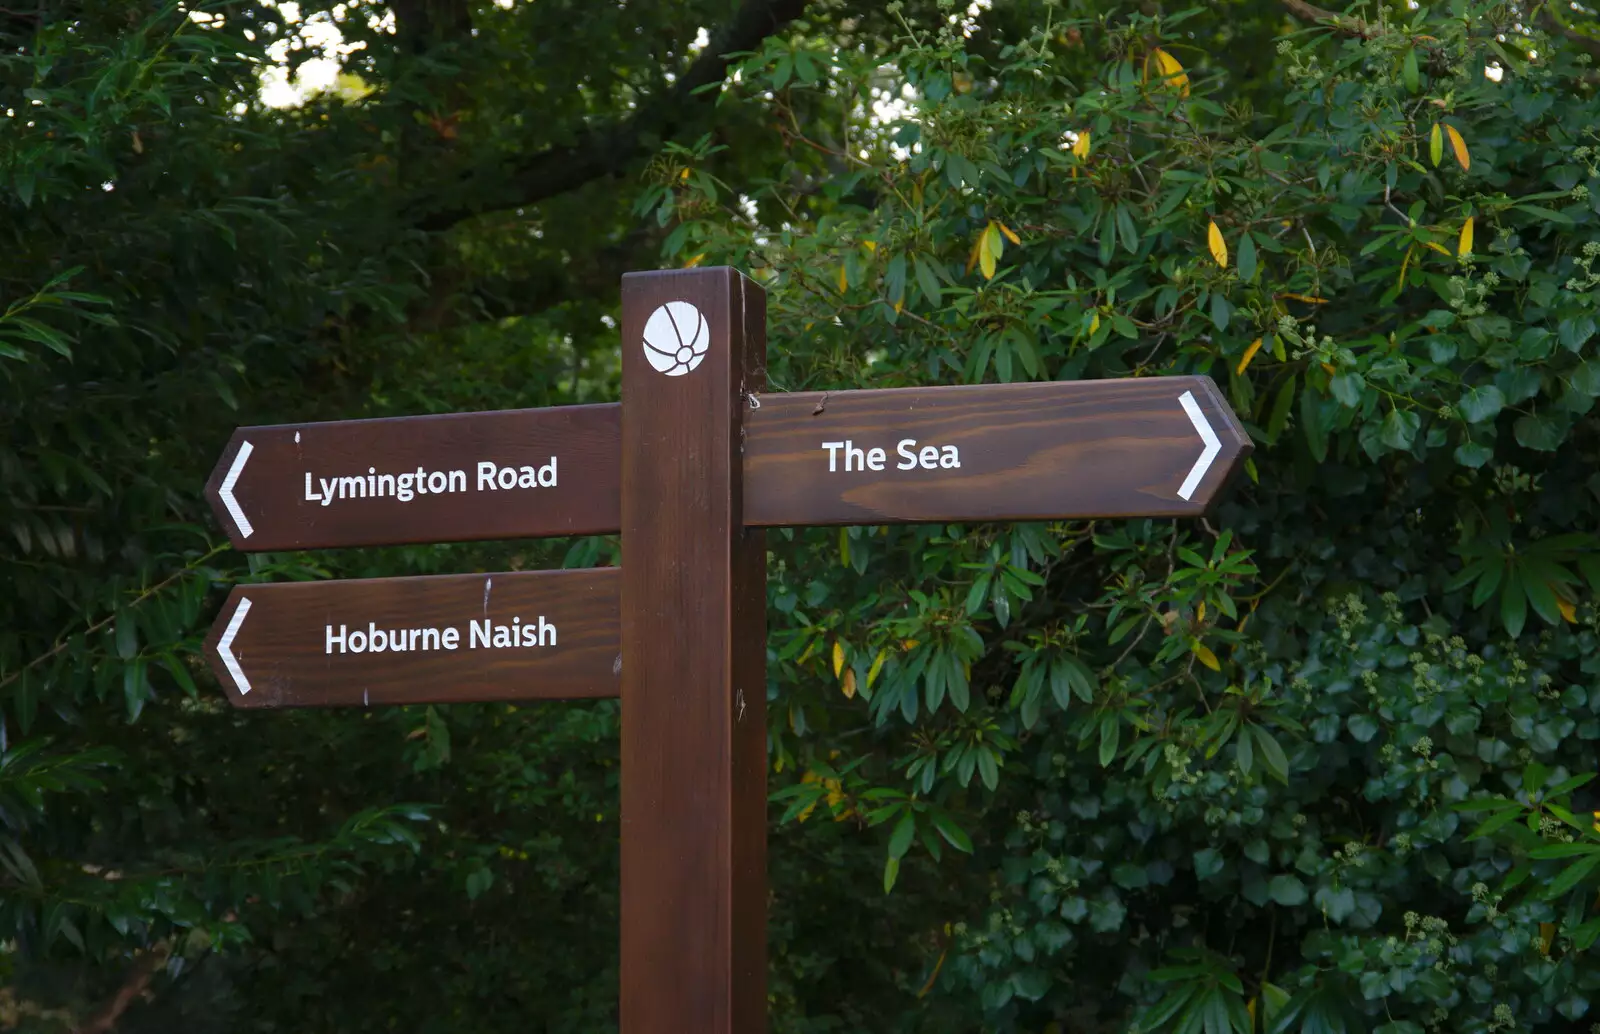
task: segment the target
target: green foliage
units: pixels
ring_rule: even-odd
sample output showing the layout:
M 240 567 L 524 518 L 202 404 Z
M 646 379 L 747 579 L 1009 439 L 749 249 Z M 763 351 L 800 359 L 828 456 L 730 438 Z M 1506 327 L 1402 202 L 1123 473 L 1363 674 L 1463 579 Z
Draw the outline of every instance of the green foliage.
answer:
M 1184 10 L 1160 3 L 818 4 L 748 48 L 702 110 L 660 102 L 692 64 L 695 29 L 725 24 L 732 4 L 399 3 L 389 25 L 309 2 L 300 17 L 340 17 L 358 87 L 278 111 L 257 102 L 259 65 L 302 30 L 281 8 L 244 3 L 137 11 L 51 0 L 37 14 L 0 11 L 0 569 L 0 969 L 21 1013 L 71 1029 L 140 978 L 151 999 L 120 1017 L 126 1030 L 514 1030 L 593 1031 L 615 1024 L 617 705 L 460 706 L 323 714 L 231 713 L 197 653 L 225 589 L 240 582 L 615 563 L 615 539 L 236 557 L 198 501 L 205 472 L 234 424 L 569 403 L 616 397 L 615 276 L 629 266 L 734 263 L 768 284 L 771 390 L 1209 373 L 1257 442 L 1245 479 L 1213 518 L 770 532 L 771 1026 L 776 1031 L 1558 1031 L 1594 1022 L 1600 838 L 1590 820 L 1600 727 L 1600 443 L 1593 405 L 1600 392 L 1600 105 L 1582 36 L 1581 14 L 1479 0 L 1381 5 L 1299 33 L 1280 2 L 1236 0 Z M 635 164 L 621 130 L 597 153 L 572 142 L 635 118 L 654 155 Z M 528 157 L 571 146 L 565 181 Z

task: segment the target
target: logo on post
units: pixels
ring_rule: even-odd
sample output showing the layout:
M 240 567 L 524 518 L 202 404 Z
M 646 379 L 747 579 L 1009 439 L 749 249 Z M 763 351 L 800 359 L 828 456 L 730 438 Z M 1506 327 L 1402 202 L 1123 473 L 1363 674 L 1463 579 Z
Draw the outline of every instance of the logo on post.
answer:
M 709 345 L 709 327 L 704 317 L 692 303 L 673 300 L 658 307 L 647 320 L 643 335 L 643 346 L 645 357 L 654 369 L 669 376 L 682 376 L 695 369 L 703 361 Z

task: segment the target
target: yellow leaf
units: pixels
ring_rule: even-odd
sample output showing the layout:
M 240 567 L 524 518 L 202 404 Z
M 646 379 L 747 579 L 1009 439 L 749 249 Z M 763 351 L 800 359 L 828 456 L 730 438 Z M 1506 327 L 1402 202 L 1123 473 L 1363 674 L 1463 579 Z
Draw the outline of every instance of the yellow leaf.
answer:
M 689 178 L 691 170 L 688 168 L 684 168 L 681 172 L 679 177 L 680 181 L 685 181 Z
M 868 688 L 872 686 L 876 679 L 883 665 L 887 655 L 887 649 L 880 649 L 869 670 L 866 683 Z
M 1576 623 L 1576 614 L 1575 605 L 1570 601 L 1558 597 L 1557 602 L 1558 609 L 1563 619 L 1569 623 Z
M 992 279 L 995 274 L 997 260 L 1003 252 L 1003 242 L 995 225 L 991 222 L 981 234 L 979 242 L 979 265 L 985 279 Z
M 1181 97 L 1189 96 L 1189 82 L 1181 64 L 1171 55 L 1163 49 L 1155 48 L 1153 54 L 1164 80 L 1178 88 Z
M 1458 250 L 1458 255 L 1464 255 L 1472 252 L 1474 231 L 1474 217 L 1469 216 L 1464 223 L 1460 235 Z
M 854 669 L 849 669 L 845 673 L 842 683 L 842 691 L 847 699 L 852 699 L 856 694 L 856 678 Z
M 836 677 L 840 675 L 845 661 L 845 653 L 841 642 L 835 641 L 832 652 L 832 660 L 834 672 Z
M 1009 228 L 1003 223 L 996 223 L 1000 230 L 1011 243 L 1021 246 L 1020 238 Z
M 1261 348 L 1264 340 L 1258 336 L 1246 350 L 1236 369 L 1236 373 L 1242 375 L 1245 371 L 1254 357 Z
M 1446 256 L 1450 256 L 1452 254 L 1446 248 L 1435 242 L 1430 241 L 1425 242 L 1426 246 Z
M 1086 129 L 1078 133 L 1072 145 L 1071 151 L 1073 155 L 1081 159 L 1085 159 L 1091 154 L 1091 132 Z
M 1195 657 L 1204 665 L 1211 670 L 1220 672 L 1220 664 L 1214 653 L 1202 643 L 1197 641 L 1192 644 L 1192 651 Z
M 1549 955 L 1552 943 L 1557 929 L 1556 924 L 1542 921 L 1539 925 L 1540 935 L 1540 941 L 1539 950 L 1542 955 Z
M 847 270 L 846 266 L 841 264 L 838 273 L 837 284 L 838 282 L 838 289 L 842 294 L 848 289 Z
M 966 265 L 966 273 L 970 273 L 979 260 L 984 238 L 984 234 L 980 233 L 975 240 Z
M 1285 292 L 1279 296 L 1311 304 L 1326 304 L 1327 299 L 1314 296 L 1309 296 L 1297 293 Z
M 1097 311 L 1092 314 L 1092 317 L 1090 327 L 1090 333 L 1092 337 L 1098 330 L 1101 322 L 1099 313 Z
M 1464 171 L 1469 170 L 1471 162 L 1470 155 L 1466 144 L 1461 134 L 1453 126 L 1446 124 L 1444 128 L 1457 161 Z
M 686 262 L 683 268 L 693 268 L 699 265 L 703 261 L 706 256 L 706 253 L 702 252 L 693 257 Z
M 1228 264 L 1228 250 L 1221 231 L 1213 220 L 1209 222 L 1208 231 L 1208 246 L 1211 255 L 1219 266 L 1226 268 Z
M 902 641 L 901 646 L 903 650 L 908 651 L 915 649 L 919 645 L 919 641 L 914 639 L 907 639 Z
M 1432 127 L 1430 134 L 1429 149 L 1430 158 L 1434 167 L 1438 166 L 1442 160 L 1443 154 L 1443 143 L 1441 127 L 1436 122 Z
M 1331 364 L 1325 362 L 1320 364 L 1322 369 L 1331 376 L 1336 373 L 1335 367 Z
M 892 308 L 897 315 L 903 311 L 904 303 L 904 299 L 895 301 Z
M 1203 600 L 1198 606 L 1197 611 L 1197 623 L 1203 623 L 1206 615 L 1206 605 Z
M 870 252 L 875 253 L 877 242 L 872 240 L 866 240 L 862 242 L 862 246 Z

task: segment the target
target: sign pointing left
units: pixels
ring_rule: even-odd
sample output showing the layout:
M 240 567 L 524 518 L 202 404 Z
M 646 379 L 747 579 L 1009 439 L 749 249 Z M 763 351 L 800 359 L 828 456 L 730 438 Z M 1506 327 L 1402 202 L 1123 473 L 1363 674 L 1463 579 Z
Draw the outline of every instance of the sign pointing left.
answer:
M 214 670 L 236 708 L 255 708 L 579 698 L 617 696 L 620 690 L 620 570 L 615 568 L 242 585 L 233 588 L 206 648 Z
M 235 548 L 257 551 L 610 533 L 616 530 L 620 503 L 620 409 L 614 404 L 238 428 L 206 485 L 206 494 Z

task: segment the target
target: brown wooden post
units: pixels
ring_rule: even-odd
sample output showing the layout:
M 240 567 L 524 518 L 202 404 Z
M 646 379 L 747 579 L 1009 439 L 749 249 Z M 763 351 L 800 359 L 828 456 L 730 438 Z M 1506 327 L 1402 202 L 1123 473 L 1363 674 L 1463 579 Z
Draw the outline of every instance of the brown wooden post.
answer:
M 762 532 L 742 527 L 742 449 L 746 396 L 765 387 L 765 297 L 763 289 L 730 268 L 627 274 L 622 285 L 622 563 L 621 1034 L 762 1034 L 766 1026 L 765 862 L 766 774 L 765 691 L 765 550 Z

